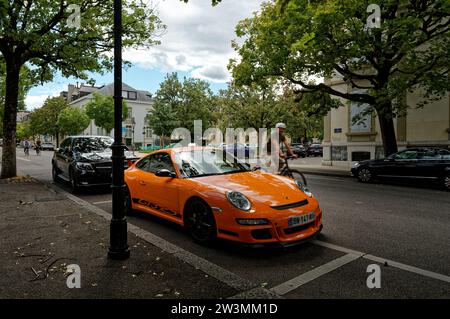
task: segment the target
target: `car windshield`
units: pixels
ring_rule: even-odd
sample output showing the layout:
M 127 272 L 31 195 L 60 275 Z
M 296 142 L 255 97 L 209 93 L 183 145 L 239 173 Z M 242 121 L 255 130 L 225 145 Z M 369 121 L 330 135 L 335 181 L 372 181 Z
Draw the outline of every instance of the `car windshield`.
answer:
M 84 138 L 76 138 L 74 141 L 73 148 L 82 153 L 86 153 L 102 151 L 106 150 L 110 148 L 114 141 L 112 138 L 104 137 L 88 137 Z
M 221 175 L 243 172 L 247 172 L 248 168 L 231 155 L 221 150 L 195 150 L 191 151 L 187 151 L 176 153 L 174 156 L 176 164 L 183 176 L 190 178 L 206 176 Z

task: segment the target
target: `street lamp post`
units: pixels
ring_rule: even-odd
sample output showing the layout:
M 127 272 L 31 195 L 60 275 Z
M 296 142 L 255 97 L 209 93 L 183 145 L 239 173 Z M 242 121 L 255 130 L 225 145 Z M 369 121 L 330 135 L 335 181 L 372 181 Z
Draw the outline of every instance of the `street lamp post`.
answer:
M 121 260 L 129 258 L 130 254 L 129 247 L 127 243 L 127 221 L 124 212 L 124 163 L 125 159 L 124 152 L 124 145 L 122 139 L 122 20 L 121 16 L 122 10 L 122 0 L 114 0 L 114 94 L 114 142 L 112 146 L 112 205 L 113 209 L 110 227 L 110 244 L 108 253 L 108 257 L 112 259 Z

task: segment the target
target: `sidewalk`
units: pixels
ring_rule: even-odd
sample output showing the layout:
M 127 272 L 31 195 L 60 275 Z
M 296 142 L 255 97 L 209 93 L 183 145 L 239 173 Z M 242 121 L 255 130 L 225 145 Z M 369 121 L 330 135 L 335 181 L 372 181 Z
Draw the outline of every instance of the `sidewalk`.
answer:
M 125 261 L 112 261 L 107 258 L 107 251 L 109 243 L 109 221 L 73 201 L 63 192 L 59 192 L 31 178 L 19 178 L 11 180 L 0 180 L 0 255 L 0 268 L 2 272 L 0 279 L 0 298 L 169 298 L 174 299 L 197 298 L 225 298 L 233 296 L 240 292 L 177 258 L 176 254 L 170 254 L 129 232 L 128 241 L 131 248 L 131 258 Z M 69 289 L 66 284 L 67 268 L 68 264 L 78 264 L 81 270 L 81 289 Z
M 292 161 L 289 165 L 291 167 L 299 170 L 304 173 L 314 175 L 318 175 L 340 177 L 351 177 L 350 168 L 346 168 L 334 166 L 326 166 L 322 165 L 322 157 L 313 157 L 311 158 L 303 158 Z

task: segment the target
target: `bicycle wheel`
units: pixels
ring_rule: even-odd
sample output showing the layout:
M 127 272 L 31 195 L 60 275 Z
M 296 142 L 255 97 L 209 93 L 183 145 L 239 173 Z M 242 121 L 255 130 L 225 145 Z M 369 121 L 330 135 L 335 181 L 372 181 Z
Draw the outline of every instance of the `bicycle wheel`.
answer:
M 286 169 L 282 171 L 281 175 L 284 176 L 288 177 L 292 179 L 297 180 L 301 182 L 306 186 L 307 186 L 307 182 L 305 177 L 304 174 L 297 170 L 293 169 Z

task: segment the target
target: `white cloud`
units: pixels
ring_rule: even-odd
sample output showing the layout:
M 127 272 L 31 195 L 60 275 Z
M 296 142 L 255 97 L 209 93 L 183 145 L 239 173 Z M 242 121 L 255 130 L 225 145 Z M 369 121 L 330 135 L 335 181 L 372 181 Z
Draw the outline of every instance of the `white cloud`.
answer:
M 190 72 L 193 77 L 205 79 L 215 82 L 222 83 L 229 81 L 230 75 L 226 68 L 230 58 L 235 58 L 236 54 L 231 47 L 231 41 L 236 38 L 235 31 L 236 24 L 241 20 L 252 15 L 252 13 L 259 10 L 262 0 L 227 0 L 213 8 L 210 0 L 190 0 L 187 5 L 177 0 L 160 1 L 157 7 L 158 14 L 163 23 L 167 25 L 167 32 L 161 39 L 162 45 L 153 47 L 149 50 L 127 50 L 124 54 L 124 58 L 136 64 L 140 67 L 148 69 L 157 69 L 167 72 L 177 71 Z
M 26 109 L 31 111 L 42 106 L 44 102 L 48 97 L 52 97 L 59 96 L 61 91 L 67 90 L 67 84 L 61 84 L 53 85 L 45 84 L 33 89 L 33 95 L 28 94 L 25 99 Z

